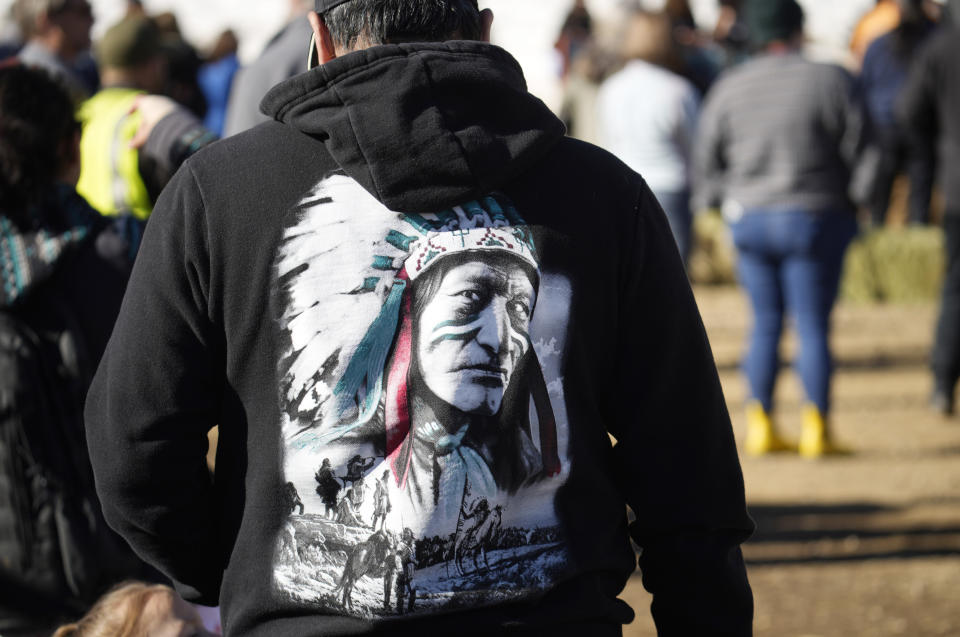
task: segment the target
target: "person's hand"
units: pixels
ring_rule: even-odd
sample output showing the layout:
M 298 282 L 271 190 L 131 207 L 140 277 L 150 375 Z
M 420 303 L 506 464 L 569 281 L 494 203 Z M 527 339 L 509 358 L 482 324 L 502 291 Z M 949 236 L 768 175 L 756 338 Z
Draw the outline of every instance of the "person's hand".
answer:
M 129 145 L 133 148 L 140 148 L 144 146 L 156 124 L 179 107 L 177 103 L 169 97 L 157 95 L 140 95 L 134 102 L 129 114 L 140 113 L 141 122 L 135 135 Z

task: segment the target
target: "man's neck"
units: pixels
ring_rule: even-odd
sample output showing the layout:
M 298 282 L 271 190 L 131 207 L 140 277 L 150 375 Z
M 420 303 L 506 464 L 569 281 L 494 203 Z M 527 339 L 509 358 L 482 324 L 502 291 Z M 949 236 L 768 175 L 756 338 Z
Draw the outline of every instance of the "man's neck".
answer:
M 101 72 L 101 86 L 104 88 L 140 88 L 134 76 L 130 73 L 124 70 L 112 68 L 104 68 Z
M 787 41 L 778 40 L 768 44 L 763 48 L 765 54 L 772 55 L 787 55 L 797 53 L 801 50 L 801 46 L 793 40 Z
M 436 408 L 430 404 L 419 395 L 414 395 L 411 405 L 411 422 L 436 422 L 445 428 L 448 433 L 454 433 L 469 422 L 469 417 L 464 413 L 445 405 L 440 408 Z M 435 396 L 430 397 L 439 402 Z

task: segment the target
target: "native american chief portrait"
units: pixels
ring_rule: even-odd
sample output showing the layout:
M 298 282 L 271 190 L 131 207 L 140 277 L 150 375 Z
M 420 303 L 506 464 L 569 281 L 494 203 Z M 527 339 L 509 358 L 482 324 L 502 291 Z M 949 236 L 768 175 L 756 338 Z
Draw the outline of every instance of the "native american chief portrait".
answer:
M 540 264 L 532 233 L 507 198 L 496 194 L 434 214 L 391 213 L 349 178 L 335 175 L 322 182 L 302 203 L 284 237 L 277 264 L 282 358 L 279 363 L 286 444 L 302 450 L 368 444 L 391 471 L 393 483 L 419 512 L 457 520 L 465 494 L 494 499 L 560 473 L 556 421 L 530 332 L 541 283 Z

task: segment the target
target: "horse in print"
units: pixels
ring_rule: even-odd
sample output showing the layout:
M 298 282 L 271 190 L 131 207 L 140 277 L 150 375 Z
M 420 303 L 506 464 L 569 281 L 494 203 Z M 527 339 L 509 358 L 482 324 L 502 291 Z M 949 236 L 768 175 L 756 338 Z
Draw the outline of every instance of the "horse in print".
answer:
M 393 554 L 395 550 L 395 541 L 388 532 L 382 530 L 374 533 L 366 541 L 359 544 L 352 549 L 345 564 L 343 572 L 335 592 L 341 591 L 341 603 L 345 609 L 353 609 L 352 596 L 353 588 L 358 580 L 365 575 L 370 575 L 381 568 Z
M 496 544 L 502 529 L 502 507 L 498 504 L 487 515 L 480 518 L 475 525 L 458 537 L 454 547 L 454 556 L 457 570 L 461 576 L 465 574 L 464 562 L 465 558 L 471 558 L 474 566 L 474 571 L 480 571 L 478 559 L 482 555 L 484 565 L 489 570 L 488 553 Z

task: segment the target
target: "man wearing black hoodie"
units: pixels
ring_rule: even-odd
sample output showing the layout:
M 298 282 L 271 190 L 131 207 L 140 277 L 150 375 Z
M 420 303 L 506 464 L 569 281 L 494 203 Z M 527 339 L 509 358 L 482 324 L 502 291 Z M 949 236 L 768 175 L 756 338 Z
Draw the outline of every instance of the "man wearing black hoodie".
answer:
M 938 150 L 939 182 L 944 194 L 946 206 L 943 224 L 945 238 L 946 272 L 942 294 L 940 316 L 936 330 L 932 359 L 934 386 L 932 406 L 946 415 L 954 413 L 956 388 L 960 375 L 960 0 L 950 0 L 943 25 L 917 55 L 899 100 L 898 113 L 905 127 L 923 143 L 936 145 Z
M 630 538 L 643 548 L 639 562 L 661 634 L 751 634 L 752 599 L 739 546 L 751 531 L 734 441 L 710 348 L 665 217 L 642 178 L 601 149 L 564 137 L 563 125 L 527 89 L 518 63 L 488 41 L 492 15 L 470 0 L 319 0 L 313 14 L 315 68 L 272 89 L 261 106 L 274 120 L 205 149 L 188 161 L 159 199 L 119 319 L 87 405 L 89 442 L 106 516 L 137 550 L 171 577 L 188 600 L 221 605 L 227 635 L 457 634 L 619 634 L 634 612 L 617 597 L 637 565 Z M 328 520 L 312 474 L 325 458 L 339 475 L 353 456 L 374 457 L 391 505 L 373 530 L 374 501 L 362 501 L 355 524 Z M 415 573 L 405 582 L 388 582 L 402 548 L 410 543 Z M 219 423 L 216 475 L 211 482 L 204 464 L 206 431 Z M 383 596 L 392 583 L 417 599 L 403 614 Z M 292 515 L 282 495 L 290 482 L 303 495 L 304 514 Z M 472 512 L 485 505 L 490 513 L 479 524 Z M 628 528 L 625 503 L 637 518 Z

